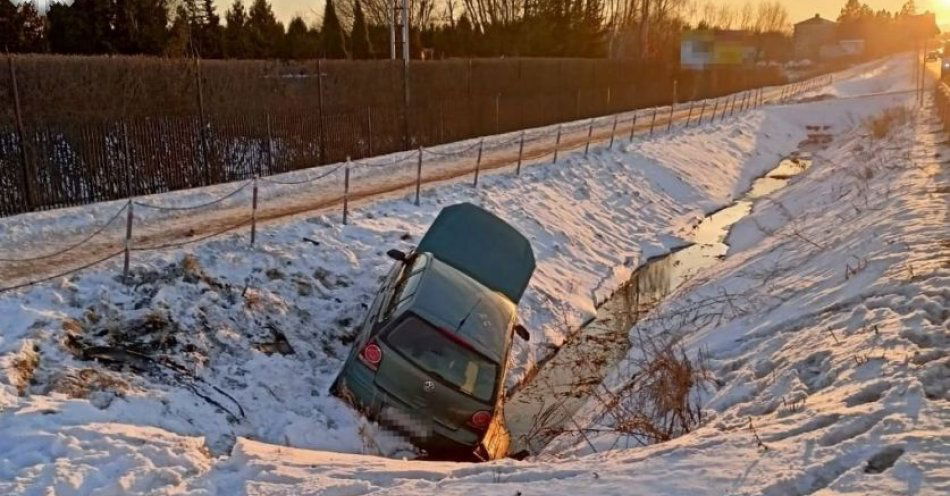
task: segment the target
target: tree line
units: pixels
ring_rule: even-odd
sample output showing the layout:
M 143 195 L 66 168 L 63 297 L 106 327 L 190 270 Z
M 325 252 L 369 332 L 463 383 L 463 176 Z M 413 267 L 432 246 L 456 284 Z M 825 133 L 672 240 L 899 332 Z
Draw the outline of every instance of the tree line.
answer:
M 389 56 L 389 23 L 392 0 L 325 0 L 321 21 L 309 25 L 300 16 L 294 17 L 285 25 L 277 19 L 268 0 L 233 0 L 221 17 L 214 0 L 73 0 L 71 4 L 55 2 L 43 13 L 30 1 L 15 4 L 12 0 L 0 0 L 0 48 L 12 52 L 45 52 L 75 54 L 142 54 L 175 57 L 198 55 L 207 58 L 384 58 Z M 748 0 L 742 5 L 693 0 L 416 0 L 409 9 L 412 57 L 529 56 L 572 57 L 626 57 L 657 60 L 675 60 L 681 31 L 692 28 L 745 30 L 754 33 L 787 36 L 791 26 L 787 10 L 779 0 Z M 876 12 L 855 0 L 847 0 L 839 19 L 842 30 L 872 37 L 889 28 L 898 15 L 915 10 L 912 0 L 898 13 Z

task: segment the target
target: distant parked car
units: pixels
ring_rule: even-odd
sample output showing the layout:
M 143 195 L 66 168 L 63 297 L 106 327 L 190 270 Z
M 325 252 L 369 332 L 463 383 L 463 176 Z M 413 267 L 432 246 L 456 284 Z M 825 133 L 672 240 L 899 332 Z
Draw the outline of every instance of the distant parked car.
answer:
M 405 434 L 415 444 L 435 457 L 495 459 L 506 456 L 510 440 L 503 413 L 506 366 L 514 334 L 528 340 L 528 332 L 517 322 L 516 307 L 533 273 L 536 264 L 530 243 L 522 234 L 496 216 L 472 204 L 464 203 L 444 208 L 411 254 L 390 249 L 389 256 L 397 261 L 369 309 L 354 346 L 331 390 L 361 410 L 366 416 Z

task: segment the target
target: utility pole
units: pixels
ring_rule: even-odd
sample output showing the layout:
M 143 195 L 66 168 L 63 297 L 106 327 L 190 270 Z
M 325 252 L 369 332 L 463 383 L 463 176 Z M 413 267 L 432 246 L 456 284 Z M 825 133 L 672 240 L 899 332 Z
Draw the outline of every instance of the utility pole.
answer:
M 410 59 L 409 40 L 409 0 L 392 0 L 392 22 L 390 26 L 391 55 L 391 59 L 395 60 L 400 51 L 403 59 L 403 106 L 404 146 L 408 148 L 410 145 L 409 117 L 410 105 L 410 90 L 409 63 Z M 398 50 L 396 44 L 396 33 L 397 29 L 400 33 L 401 50 Z

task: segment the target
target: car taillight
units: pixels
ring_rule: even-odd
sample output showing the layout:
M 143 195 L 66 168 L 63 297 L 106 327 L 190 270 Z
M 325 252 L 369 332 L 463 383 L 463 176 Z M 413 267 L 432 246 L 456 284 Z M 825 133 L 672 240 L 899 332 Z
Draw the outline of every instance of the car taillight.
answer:
M 360 360 L 366 365 L 373 370 L 377 370 L 382 358 L 382 349 L 373 341 L 365 346 L 359 355 Z
M 470 418 L 468 422 L 470 426 L 480 430 L 486 429 L 490 423 L 492 418 L 491 412 L 487 411 L 476 411 Z

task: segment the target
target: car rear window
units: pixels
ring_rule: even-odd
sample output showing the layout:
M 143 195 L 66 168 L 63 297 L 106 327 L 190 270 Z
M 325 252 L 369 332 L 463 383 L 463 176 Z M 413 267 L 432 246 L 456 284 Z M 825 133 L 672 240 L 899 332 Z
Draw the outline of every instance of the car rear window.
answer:
M 421 319 L 410 315 L 398 324 L 388 336 L 387 341 L 390 345 L 404 355 L 417 366 L 450 384 L 460 391 L 483 401 L 490 401 L 493 395 L 497 373 L 497 365 L 483 356 L 459 343 Z

